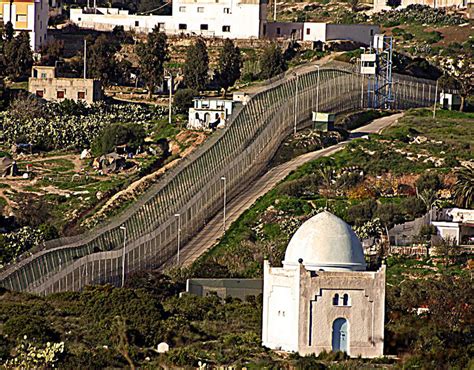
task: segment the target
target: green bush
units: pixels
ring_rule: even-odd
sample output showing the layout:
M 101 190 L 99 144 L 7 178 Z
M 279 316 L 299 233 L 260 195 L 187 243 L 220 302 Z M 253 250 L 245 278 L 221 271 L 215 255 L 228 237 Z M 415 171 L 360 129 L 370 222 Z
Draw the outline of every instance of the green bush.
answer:
M 55 341 L 59 339 L 59 335 L 43 317 L 31 315 L 20 315 L 18 316 L 14 316 L 8 319 L 3 326 L 3 334 L 8 336 L 9 340 L 23 340 L 24 336 L 27 336 L 28 341 L 34 343 L 43 344 L 49 341 Z
M 116 146 L 121 145 L 127 145 L 132 150 L 136 150 L 139 146 L 143 145 L 146 136 L 145 129 L 140 124 L 123 124 L 117 123 L 105 127 L 92 144 L 92 153 L 96 156 L 109 153 L 115 150 Z
M 181 89 L 176 92 L 173 99 L 173 103 L 177 113 L 187 114 L 189 107 L 190 109 L 193 105 L 193 98 L 195 98 L 198 94 L 195 90 L 186 88 L 187 89 Z

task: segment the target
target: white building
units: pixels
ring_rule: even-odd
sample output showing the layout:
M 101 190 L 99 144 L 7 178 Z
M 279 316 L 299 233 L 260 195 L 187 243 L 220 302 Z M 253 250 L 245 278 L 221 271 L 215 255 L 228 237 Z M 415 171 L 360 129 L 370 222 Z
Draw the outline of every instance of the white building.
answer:
M 0 22 L 6 23 L 10 21 L 12 22 L 15 32 L 27 31 L 30 37 L 30 44 L 33 51 L 39 51 L 42 45 L 46 44 L 47 40 L 48 15 L 49 7 L 48 0 L 17 0 L 13 1 L 7 0 L 0 0 Z
M 436 227 L 437 235 L 445 240 L 449 239 L 453 240 L 456 244 L 468 244 L 474 242 L 474 210 L 470 209 L 450 208 L 436 211 L 431 224 Z
M 125 30 L 134 30 L 138 32 L 149 32 L 156 26 L 165 33 L 172 34 L 203 35 L 203 36 L 244 39 L 253 38 L 259 38 L 263 36 L 266 19 L 266 0 L 178 0 L 172 2 L 172 15 L 141 15 L 131 14 L 127 11 L 114 8 L 97 8 L 97 15 L 92 11 L 86 11 L 82 9 L 70 9 L 70 15 L 71 21 L 84 28 L 90 28 L 98 30 L 111 30 L 116 26 L 124 26 Z
M 323 351 L 343 351 L 353 357 L 378 357 L 383 355 L 385 288 L 385 266 L 375 272 L 366 271 L 366 265 L 361 244 L 349 225 L 329 212 L 322 212 L 305 222 L 294 235 L 287 248 L 282 267 L 271 267 L 265 260 L 264 271 L 262 338 L 263 345 L 273 349 L 296 352 L 302 355 L 317 354 Z
M 210 98 L 197 98 L 193 100 L 193 107 L 189 109 L 188 123 L 187 128 L 196 130 L 207 129 L 212 129 L 224 127 L 227 120 L 232 113 L 234 104 L 233 100 Z
M 278 38 L 290 39 L 306 41 L 318 41 L 323 42 L 339 40 L 347 40 L 369 45 L 374 35 L 380 32 L 380 27 L 376 25 L 354 24 L 347 25 L 345 24 L 334 24 L 310 22 L 269 22 L 266 26 L 266 36 L 273 39 Z

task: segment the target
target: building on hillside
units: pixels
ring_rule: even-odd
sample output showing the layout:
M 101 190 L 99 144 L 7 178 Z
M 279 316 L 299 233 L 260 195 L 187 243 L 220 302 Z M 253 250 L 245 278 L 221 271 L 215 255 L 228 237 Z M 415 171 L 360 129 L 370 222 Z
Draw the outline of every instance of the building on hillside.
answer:
M 48 0 L 16 0 L 12 1 L 8 0 L 0 0 L 0 22 L 6 23 L 10 21 L 12 22 L 15 32 L 26 31 L 29 33 L 30 39 L 30 44 L 33 51 L 37 52 L 47 41 L 48 14 L 49 8 Z
M 458 94 L 449 93 L 441 92 L 440 94 L 439 103 L 442 109 L 454 110 L 458 110 L 460 109 L 462 100 L 460 95 Z
M 431 223 L 435 227 L 437 232 L 437 236 L 446 240 L 450 239 L 457 244 L 467 245 L 474 244 L 474 210 L 470 209 L 450 208 L 435 211 Z
M 232 113 L 234 106 L 234 101 L 232 100 L 215 98 L 195 98 L 193 101 L 193 107 L 189 109 L 188 123 L 187 128 L 190 129 L 200 130 L 205 129 L 214 129 L 224 127 L 228 118 L 229 118 Z
M 462 8 L 466 8 L 468 4 L 468 0 L 401 0 L 401 5 L 396 9 L 402 9 L 408 7 L 409 5 L 413 5 L 417 4 L 430 6 L 436 8 L 445 8 L 449 7 Z M 373 12 L 379 12 L 385 10 L 391 10 L 392 8 L 387 5 L 387 0 L 373 0 Z
M 32 69 L 32 75 L 29 79 L 29 92 L 40 98 L 51 101 L 56 101 L 60 102 L 66 99 L 70 99 L 76 101 L 81 101 L 90 104 L 102 99 L 102 92 L 100 80 L 79 78 L 67 78 L 57 77 L 55 67 L 41 66 L 34 66 Z
M 292 352 L 297 352 L 301 355 L 318 354 L 324 351 L 342 351 L 353 357 L 361 356 L 369 358 L 383 356 L 385 289 L 385 265 L 377 271 L 366 271 L 366 265 L 361 243 L 348 224 L 332 214 L 326 211 L 316 215 L 304 223 L 293 236 L 288 245 L 282 267 L 271 267 L 268 261 L 264 262 L 263 316 L 262 325 L 262 343 L 269 348 Z
M 354 24 L 347 25 L 345 24 L 334 24 L 310 22 L 269 22 L 266 26 L 266 37 L 273 39 L 280 38 L 297 40 L 300 41 L 325 42 L 339 40 L 345 40 L 367 45 L 370 45 L 374 35 L 380 33 L 380 27 L 376 25 Z
M 262 294 L 263 287 L 263 283 L 262 279 L 235 279 L 188 279 L 186 283 L 186 293 L 187 293 L 203 297 L 207 296 L 211 294 L 215 294 L 221 298 L 224 299 L 228 297 L 237 298 L 244 300 L 249 296 L 254 296 L 256 297 Z
M 148 33 L 155 27 L 169 35 L 178 34 L 239 39 L 261 38 L 265 32 L 266 12 L 266 0 L 178 0 L 172 2 L 172 15 L 145 15 L 131 14 L 127 11 L 115 8 L 77 9 L 70 9 L 70 19 L 80 27 L 98 30 L 111 30 L 116 26 L 124 26 L 124 30 L 131 30 Z

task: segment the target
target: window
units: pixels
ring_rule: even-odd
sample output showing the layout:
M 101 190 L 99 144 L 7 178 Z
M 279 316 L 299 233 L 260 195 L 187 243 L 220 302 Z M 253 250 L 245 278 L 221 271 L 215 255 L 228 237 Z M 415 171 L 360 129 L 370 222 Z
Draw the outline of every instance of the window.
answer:
M 185 24 L 179 24 L 179 30 L 186 30 L 187 29 L 187 25 Z
M 343 304 L 344 306 L 348 306 L 349 304 L 349 298 L 348 294 L 344 294 L 343 297 Z
M 309 35 L 310 35 L 311 31 L 310 28 L 307 28 L 306 30 L 306 34 Z
M 208 30 L 208 24 L 201 24 L 200 26 L 200 30 Z
M 81 17 L 78 17 L 78 21 L 81 21 Z
M 276 31 L 278 36 L 279 35 L 281 34 L 281 30 L 280 27 L 277 27 Z
M 197 10 L 198 13 L 204 13 L 204 7 L 198 7 Z
M 222 27 L 222 31 L 225 32 L 230 32 L 230 27 L 229 25 L 225 25 L 223 26 Z
M 37 90 L 36 92 L 36 96 L 40 98 L 42 98 L 44 95 L 44 91 L 42 90 Z
M 139 21 L 135 21 L 135 27 L 139 27 Z
M 230 14 L 231 13 L 230 8 L 224 8 L 223 12 L 226 14 Z
M 159 31 L 164 31 L 165 29 L 165 23 L 158 23 L 158 27 Z
M 80 90 L 77 94 L 77 99 L 82 100 L 86 99 L 85 98 L 85 92 L 81 91 Z
M 63 99 L 65 96 L 65 92 L 63 91 L 57 91 L 57 99 Z
M 184 6 L 180 6 L 179 8 L 179 12 L 186 12 L 186 7 Z
M 336 293 L 333 298 L 333 305 L 338 306 L 339 304 L 339 294 Z
M 16 17 L 16 21 L 19 22 L 27 22 L 27 15 L 25 14 L 17 14 Z
M 47 77 L 47 74 L 44 72 L 41 73 L 41 78 L 44 79 L 48 78 Z
M 374 31 L 372 28 L 370 31 L 370 36 L 373 36 L 374 35 Z

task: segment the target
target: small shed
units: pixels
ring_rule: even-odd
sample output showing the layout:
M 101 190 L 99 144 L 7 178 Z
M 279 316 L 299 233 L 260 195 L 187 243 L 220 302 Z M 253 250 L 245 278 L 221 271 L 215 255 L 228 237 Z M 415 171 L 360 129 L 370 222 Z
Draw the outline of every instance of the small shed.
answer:
M 454 110 L 458 110 L 461 106 L 461 97 L 459 94 L 455 94 L 442 92 L 440 94 L 440 98 L 439 102 L 442 109 Z

